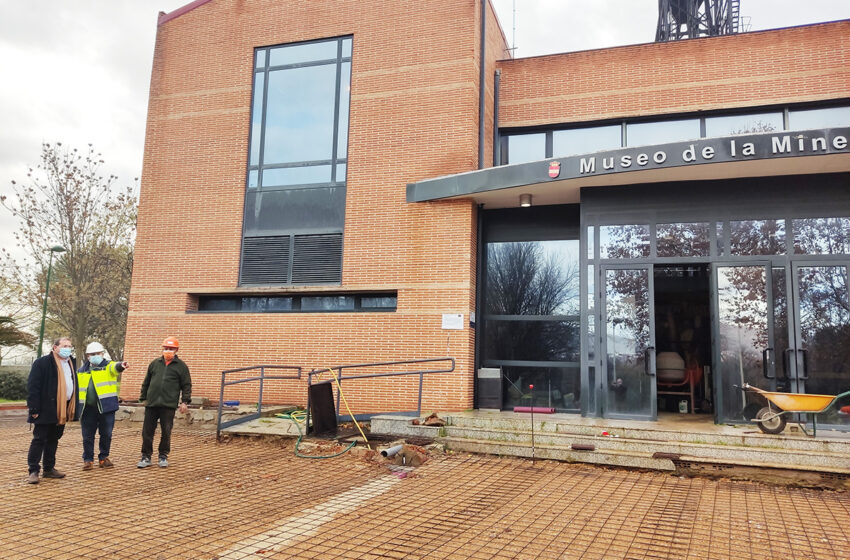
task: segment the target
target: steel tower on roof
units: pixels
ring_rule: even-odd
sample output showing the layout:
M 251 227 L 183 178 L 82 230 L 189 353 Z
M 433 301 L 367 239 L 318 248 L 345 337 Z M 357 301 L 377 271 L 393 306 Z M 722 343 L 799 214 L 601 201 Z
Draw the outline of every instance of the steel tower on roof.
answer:
M 661 42 L 692 38 L 725 35 L 737 33 L 740 28 L 740 0 L 658 0 L 659 12 L 656 36 L 656 41 Z

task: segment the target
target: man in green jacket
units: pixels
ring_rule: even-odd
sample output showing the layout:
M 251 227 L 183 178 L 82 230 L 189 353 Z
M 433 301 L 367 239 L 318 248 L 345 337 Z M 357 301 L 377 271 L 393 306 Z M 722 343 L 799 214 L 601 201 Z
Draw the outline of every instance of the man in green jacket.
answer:
M 175 337 L 168 337 L 162 343 L 162 356 L 152 361 L 149 366 L 141 388 L 140 401 L 145 402 L 145 413 L 142 436 L 141 458 L 137 465 L 138 469 L 152 466 L 153 439 L 158 421 L 161 428 L 161 435 L 158 450 L 160 467 L 168 467 L 167 457 L 170 451 L 170 439 L 175 413 L 175 409 L 179 409 L 181 413 L 185 413 L 191 400 L 191 379 L 188 366 L 176 356 L 180 344 Z

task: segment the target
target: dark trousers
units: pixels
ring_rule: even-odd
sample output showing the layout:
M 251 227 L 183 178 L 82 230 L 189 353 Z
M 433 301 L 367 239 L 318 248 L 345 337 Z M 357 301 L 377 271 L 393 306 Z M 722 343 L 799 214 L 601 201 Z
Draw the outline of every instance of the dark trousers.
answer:
M 58 442 L 64 433 L 65 425 L 51 424 L 34 424 L 33 431 L 33 437 L 28 454 L 28 464 L 30 473 L 38 473 L 40 469 L 39 463 L 43 460 L 44 471 L 50 471 L 55 467 Z
M 98 459 L 102 460 L 108 457 L 110 452 L 115 416 L 115 412 L 101 413 L 98 410 L 97 405 L 87 405 L 84 410 L 80 419 L 80 423 L 83 443 L 83 461 L 94 461 L 94 446 L 95 434 L 99 432 L 99 450 Z
M 165 407 L 146 407 L 142 435 L 143 440 L 141 452 L 142 456 L 151 458 L 153 449 L 153 440 L 158 420 L 161 428 L 161 435 L 158 449 L 159 457 L 167 457 L 170 452 L 171 433 L 173 425 L 176 409 Z

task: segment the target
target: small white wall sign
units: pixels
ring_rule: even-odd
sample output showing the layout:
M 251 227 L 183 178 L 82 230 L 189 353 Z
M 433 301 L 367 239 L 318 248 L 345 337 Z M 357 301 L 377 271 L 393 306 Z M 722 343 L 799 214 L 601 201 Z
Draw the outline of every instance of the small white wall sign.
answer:
M 464 326 L 464 316 L 461 312 L 461 314 L 442 314 L 442 329 L 447 330 L 462 330 Z

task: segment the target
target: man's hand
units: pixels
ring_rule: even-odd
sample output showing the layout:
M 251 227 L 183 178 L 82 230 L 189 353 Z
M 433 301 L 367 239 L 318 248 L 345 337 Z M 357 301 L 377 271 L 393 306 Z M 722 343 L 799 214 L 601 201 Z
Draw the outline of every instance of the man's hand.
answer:
M 120 363 L 122 364 L 121 365 L 124 370 L 126 370 L 129 366 L 128 367 L 128 362 L 124 361 Z
M 32 417 L 33 419 L 37 419 L 39 415 L 40 414 L 32 414 Z
M 186 413 L 188 409 L 188 405 L 184 402 L 181 402 L 178 407 L 179 412 L 184 413 Z

